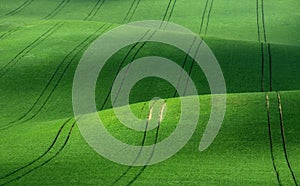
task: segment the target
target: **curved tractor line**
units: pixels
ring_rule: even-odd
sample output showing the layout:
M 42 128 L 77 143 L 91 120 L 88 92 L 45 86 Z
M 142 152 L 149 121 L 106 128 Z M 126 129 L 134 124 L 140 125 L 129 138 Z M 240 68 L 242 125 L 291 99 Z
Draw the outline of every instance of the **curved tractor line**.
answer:
M 205 36 L 206 36 L 208 28 L 211 15 L 211 13 L 213 6 L 213 0 L 211 0 L 210 7 L 209 5 L 209 10 L 207 16 L 207 22 L 206 20 L 204 35 L 201 41 L 197 46 L 196 52 L 194 56 L 195 59 L 196 55 L 197 56 L 200 49 L 200 47 L 203 42 Z M 200 26 L 199 33 L 200 35 L 202 32 L 203 26 L 205 18 L 205 16 L 208 6 L 208 1 L 210 0 L 206 0 L 206 3 L 202 13 Z M 196 43 L 195 42 L 197 38 L 195 38 L 191 45 L 189 49 L 189 51 L 186 55 L 183 67 L 184 68 L 186 63 L 188 59 L 189 54 L 192 48 Z M 193 60 L 192 63 L 188 71 L 189 78 L 191 76 L 192 70 L 195 63 L 194 59 Z M 185 84 L 184 95 L 186 94 L 187 88 L 189 81 L 189 79 L 187 79 Z M 176 97 L 177 93 L 177 91 L 175 91 L 173 97 Z M 179 80 L 178 83 L 180 80 L 179 78 Z M 181 75 L 180 76 L 181 78 Z
M 258 42 L 260 43 L 260 47 L 261 63 L 262 63 L 261 68 L 262 72 L 261 79 L 261 91 L 264 92 L 265 92 L 265 65 L 266 61 L 265 58 L 265 54 L 269 55 L 268 56 L 269 68 L 269 91 L 272 91 L 273 87 L 272 86 L 272 61 L 270 45 L 267 40 L 266 28 L 265 23 L 264 4 L 264 0 L 260 0 L 261 2 L 261 19 L 260 21 L 259 6 L 259 0 L 256 0 L 256 18 L 257 26 Z M 267 45 L 267 50 L 265 53 L 265 45 Z M 261 35 L 261 31 L 262 29 L 262 33 Z
M 87 21 L 92 21 L 95 16 L 99 11 L 102 6 L 105 2 L 105 0 L 98 0 L 97 2 L 91 10 L 87 16 L 84 20 Z
M 139 43 L 141 41 L 145 38 L 150 31 L 151 30 L 147 30 L 145 34 L 143 34 L 143 35 L 139 40 L 139 41 L 134 44 L 129 50 L 126 54 L 124 58 L 122 60 L 119 66 L 118 65 L 117 73 L 115 74 L 113 82 L 115 81 L 117 76 L 121 69 L 124 63 L 127 59 L 129 55 L 135 48 Z M 102 108 L 101 106 L 100 110 L 103 110 L 105 107 L 108 100 L 110 93 L 111 95 L 112 87 L 110 87 L 110 89 L 108 93 L 107 92 L 103 105 L 102 103 Z
M 129 15 L 136 1 L 137 0 L 133 0 L 133 1 L 130 6 L 129 9 L 126 14 L 121 23 L 123 23 L 121 24 L 125 23 L 125 21 Z
M 283 149 L 285 157 L 286 162 L 288 166 L 289 170 L 295 184 L 295 186 L 298 186 L 298 184 L 296 180 L 296 177 L 289 160 L 288 155 L 286 142 L 285 135 L 284 125 L 283 118 L 282 106 L 280 93 L 278 92 L 277 91 L 278 107 L 280 123 L 281 133 Z
M 50 28 L 36 39 L 22 50 L 11 60 L 3 67 L 0 70 L 0 78 L 2 78 L 9 70 L 11 68 L 15 65 L 27 54 L 33 49 L 46 39 L 56 32 L 59 29 L 63 26 L 63 23 L 59 22 Z
M 95 31 L 95 32 L 90 35 L 83 41 L 74 48 L 61 62 L 52 75 L 47 84 L 37 99 L 25 114 L 20 117 L 16 120 L 13 121 L 9 123 L 4 127 L 0 128 L 0 130 L 6 129 L 13 126 L 15 124 L 19 124 L 24 123 L 32 119 L 37 116 L 44 107 L 49 100 L 63 77 L 63 76 L 70 65 L 82 51 L 86 46 L 90 44 L 91 41 L 95 39 L 95 35 L 106 25 L 102 25 L 102 26 Z M 50 91 L 50 93 L 46 98 L 38 110 L 30 117 L 26 119 L 25 119 L 33 110 L 37 105 L 42 98 L 46 93 L 50 86 L 56 76 L 57 76 L 59 77 L 58 78 L 54 85 L 54 86 Z M 63 72 L 58 76 L 58 71 L 62 68 Z M 67 61 L 69 57 L 71 57 L 73 53 L 75 53 L 72 58 L 68 61 Z M 109 29 L 110 27 L 109 25 L 102 33 Z M 65 67 L 63 67 L 63 63 L 67 63 Z
M 28 0 L 26 1 L 18 7 L 11 11 L 5 14 L 5 16 L 12 16 L 20 12 L 31 4 L 34 0 Z
M 71 118 L 67 120 L 61 125 L 61 126 L 58 131 L 53 141 L 44 153 L 38 157 L 27 164 L 6 174 L 4 176 L 0 177 L 0 180 L 4 179 L 24 169 L 33 164 L 45 156 L 52 148 L 55 144 L 60 134 L 64 128 L 67 123 L 71 120 Z
M 269 96 L 267 92 L 266 94 L 266 104 L 267 114 L 268 130 L 269 137 L 270 149 L 272 162 L 274 171 L 275 171 L 278 184 L 281 185 L 282 185 L 280 178 L 280 176 L 278 170 L 276 166 L 273 147 L 273 142 L 271 129 L 270 112 Z
M 62 0 L 60 4 L 51 12 L 43 19 L 50 19 L 57 15 L 70 1 L 71 0 Z
M 152 150 L 152 151 L 147 162 L 148 164 L 152 158 L 154 154 L 156 145 L 158 141 L 159 133 L 160 126 L 163 118 L 163 114 L 166 106 L 166 102 L 168 101 L 165 101 L 160 110 L 158 125 L 157 125 L 155 137 L 154 144 Z M 127 185 L 127 186 L 131 185 L 137 180 L 147 167 L 147 165 L 145 165 Z
M 72 124 L 68 132 L 68 134 L 63 144 L 55 154 L 50 157 L 41 163 L 42 164 L 37 165 L 34 167 L 30 169 L 24 173 L 16 177 L 5 182 L 1 184 L 0 184 L 1 186 L 4 185 L 8 184 L 20 179 L 34 171 L 47 164 L 48 163 L 60 154 L 67 144 L 69 140 L 72 133 L 72 131 L 76 123 L 76 119 Z
M 14 33 L 20 29 L 20 27 L 16 27 L 18 28 L 14 28 L 4 33 L 0 36 L 0 40 L 1 40 L 9 36 Z
M 153 107 L 156 101 L 155 101 L 151 104 L 150 109 L 148 113 L 146 124 L 145 123 L 145 128 L 141 144 L 141 147 L 136 157 L 132 163 L 131 166 L 129 166 L 115 181 L 111 184 L 113 185 L 117 184 L 123 177 L 127 175 L 130 170 L 135 166 L 132 166 L 136 163 L 140 156 L 142 151 L 145 144 L 147 133 L 149 123 L 152 118 L 152 115 Z M 142 113 L 144 108 L 146 104 L 146 102 L 145 102 L 142 108 L 140 113 Z
M 117 94 L 115 100 L 113 100 L 113 102 L 114 104 L 117 99 L 119 94 L 125 80 L 126 76 L 127 73 L 129 69 L 131 64 L 129 64 L 126 70 L 125 78 L 124 76 L 121 83 L 121 84 L 117 92 Z M 131 61 L 135 60 L 135 59 L 138 54 L 146 44 L 149 41 L 145 41 L 137 50 L 137 51 L 134 55 Z M 165 20 L 167 14 L 168 14 L 172 0 L 170 0 L 166 10 L 162 22 L 160 26 L 160 29 L 163 25 L 163 21 Z M 101 110 L 103 109 L 105 105 L 112 88 L 111 88 L 108 95 L 107 96 L 103 105 L 101 109 Z M 149 40 L 155 35 L 156 31 L 156 29 L 150 36 L 148 39 Z M 174 5 L 173 3 L 172 9 L 174 8 L 176 1 L 177 0 L 174 0 Z M 171 14 L 170 12 L 169 17 L 172 15 L 173 10 L 171 10 Z

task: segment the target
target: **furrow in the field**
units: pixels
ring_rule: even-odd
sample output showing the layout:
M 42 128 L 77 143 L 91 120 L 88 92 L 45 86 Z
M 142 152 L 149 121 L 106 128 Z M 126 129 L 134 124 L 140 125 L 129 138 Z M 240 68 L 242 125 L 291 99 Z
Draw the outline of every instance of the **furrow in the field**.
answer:
M 20 179 L 33 172 L 34 171 L 47 164 L 57 156 L 60 154 L 67 144 L 69 140 L 72 133 L 72 131 L 76 123 L 76 120 L 72 123 L 69 129 L 64 129 L 68 131 L 66 131 L 67 136 L 66 136 L 65 140 L 61 139 L 60 142 L 64 141 L 63 142 L 63 144 L 59 147 L 60 144 L 56 145 L 57 143 L 57 139 L 60 139 L 61 134 L 61 130 L 63 130 L 65 125 L 71 120 L 69 118 L 63 125 L 61 129 L 59 131 L 53 142 L 47 151 L 41 156 L 37 158 L 25 166 L 18 169 L 8 176 L 2 179 L 4 180 L 0 182 L 0 185 L 5 185 L 11 183 Z M 57 150 L 53 148 L 58 148 L 58 150 Z
M 15 65 L 27 54 L 33 49 L 39 45 L 42 42 L 53 34 L 59 29 L 62 27 L 63 23 L 59 22 L 60 23 L 57 23 L 53 26 L 51 27 L 45 32 L 31 43 L 27 46 L 21 51 L 11 60 L 3 67 L 0 70 L 0 78 L 2 78 L 9 70 L 11 68 Z

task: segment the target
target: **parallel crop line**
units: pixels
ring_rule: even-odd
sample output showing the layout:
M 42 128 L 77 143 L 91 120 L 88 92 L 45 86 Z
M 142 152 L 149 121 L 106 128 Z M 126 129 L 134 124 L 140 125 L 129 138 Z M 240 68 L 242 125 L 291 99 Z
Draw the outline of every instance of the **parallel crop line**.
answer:
M 8 70 L 18 62 L 27 54 L 33 49 L 50 36 L 54 33 L 60 28 L 62 27 L 63 23 L 59 23 L 61 22 L 57 23 L 45 32 L 31 43 L 22 50 L 11 60 L 3 67 L 0 70 L 0 78 L 2 78 Z

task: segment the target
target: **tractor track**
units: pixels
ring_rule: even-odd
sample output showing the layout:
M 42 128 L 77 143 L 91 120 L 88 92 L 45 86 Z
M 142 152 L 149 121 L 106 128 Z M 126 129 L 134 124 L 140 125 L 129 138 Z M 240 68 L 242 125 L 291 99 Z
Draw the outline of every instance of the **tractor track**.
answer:
M 76 123 L 76 119 L 72 124 L 68 132 L 68 134 L 63 144 L 55 154 L 50 157 L 42 163 L 38 165 L 31 169 L 30 169 L 26 172 L 16 177 L 5 182 L 0 184 L 1 186 L 4 185 L 8 184 L 20 179 L 34 171 L 50 162 L 52 160 L 60 154 L 67 144 L 69 140 L 72 133 L 72 131 Z M 41 156 L 36 159 L 33 161 L 32 161 L 30 165 L 28 163 L 26 167 L 23 168 L 18 169 L 21 170 L 33 164 L 39 160 L 47 154 L 52 148 L 55 144 L 56 140 L 58 137 L 57 135 L 54 142 L 54 143 L 49 150 L 44 153 L 42 157 Z M 69 119 L 65 122 L 67 123 L 72 119 Z M 64 127 L 65 124 L 64 123 L 62 127 Z M 60 132 L 60 130 L 58 133 L 59 136 Z M 17 170 L 16 172 L 18 172 Z
M 164 30 L 167 26 L 168 21 L 169 22 L 172 16 L 176 2 L 176 0 L 169 0 L 167 7 L 167 8 L 164 15 L 159 28 L 161 28 L 164 24 Z M 172 1 L 174 3 L 171 5 Z M 167 23 L 165 23 L 166 21 Z M 171 10 L 170 8 L 171 7 Z
M 163 17 L 162 22 L 166 20 L 167 15 L 172 2 L 172 0 L 169 0 L 167 7 L 167 8 Z
M 258 41 L 260 44 L 261 64 L 262 62 L 261 68 L 262 72 L 261 81 L 261 91 L 265 93 L 265 66 L 266 60 L 265 56 L 267 53 L 268 57 L 267 58 L 269 62 L 269 91 L 272 91 L 272 64 L 271 49 L 270 45 L 267 41 L 267 37 L 266 30 L 265 21 L 264 4 L 264 0 L 260 0 L 261 2 L 261 19 L 260 21 L 259 6 L 259 0 L 256 0 L 256 17 L 257 27 Z M 272 132 L 271 133 L 270 109 L 269 96 L 267 91 L 266 94 L 266 102 L 267 114 L 268 128 L 268 132 L 270 144 L 270 150 L 273 167 L 274 170 L 276 175 L 277 181 L 279 185 L 282 185 L 280 178 L 280 175 L 276 165 L 275 160 L 273 145 Z M 267 51 L 265 53 L 265 46 L 267 47 Z M 283 142 L 284 144 L 284 138 L 283 140 L 282 138 Z
M 202 44 L 203 40 L 207 33 L 208 28 L 210 19 L 213 6 L 213 0 L 211 0 L 211 2 L 209 6 L 207 17 L 207 22 L 206 20 L 204 35 L 202 39 L 197 46 L 196 52 L 194 56 L 194 58 L 197 56 L 200 49 L 200 47 Z M 201 21 L 200 25 L 199 34 L 203 33 L 202 32 L 204 22 L 205 18 L 206 10 L 207 12 L 208 4 L 209 0 L 206 0 L 205 6 L 201 17 Z M 186 60 L 188 60 L 188 57 L 191 50 L 195 44 L 197 38 L 195 38 L 189 49 L 189 51 L 186 55 L 185 62 L 184 64 L 186 64 Z M 192 63 L 188 71 L 188 75 L 190 78 L 192 71 L 193 67 L 195 63 L 194 59 L 193 59 Z M 186 94 L 187 88 L 189 81 L 189 79 L 187 79 L 185 84 L 184 95 Z M 175 97 L 177 92 L 175 92 L 173 97 Z M 183 68 L 185 67 L 184 65 Z
M 121 89 L 122 88 L 124 83 L 130 67 L 132 63 L 129 63 L 125 71 L 125 73 L 124 77 L 123 77 L 119 88 L 116 95 L 115 99 L 113 101 L 113 105 L 114 105 L 120 93 Z M 135 60 L 137 55 L 138 55 L 144 46 L 146 45 L 147 41 L 143 42 L 142 44 L 137 50 L 134 54 L 132 58 L 131 57 L 131 61 L 134 61 Z M 148 39 L 149 40 L 151 39 L 156 32 L 155 30 L 150 36 Z
M 261 63 L 262 63 L 261 67 L 262 71 L 261 80 L 261 91 L 264 92 L 265 92 L 265 70 L 266 60 L 265 56 L 267 53 L 268 57 L 267 57 L 269 64 L 269 87 L 268 85 L 269 91 L 272 91 L 273 90 L 272 83 L 272 59 L 271 54 L 270 43 L 268 43 L 266 31 L 265 21 L 264 4 L 264 0 L 260 0 L 261 2 L 261 19 L 260 21 L 259 4 L 259 0 L 256 0 L 256 19 L 257 29 L 258 41 L 260 44 Z M 261 21 L 261 25 L 260 23 Z M 262 34 L 261 32 L 262 30 Z
M 84 20 L 87 21 L 92 21 L 93 19 L 99 11 L 102 6 L 105 2 L 105 0 L 98 0 L 96 4 L 94 6 L 90 12 Z
M 298 184 L 296 180 L 296 177 L 293 170 L 288 157 L 287 147 L 286 143 L 285 134 L 283 118 L 282 106 L 281 101 L 281 97 L 279 92 L 277 92 L 278 108 L 279 113 L 280 125 L 282 141 L 283 149 L 285 157 L 286 162 L 288 166 L 290 173 L 296 186 L 298 186 Z
M 35 159 L 33 160 L 29 163 L 13 171 L 12 171 L 1 177 L 0 176 L 0 180 L 4 179 L 24 169 L 36 162 L 45 156 L 52 148 L 55 144 L 60 134 L 65 126 L 71 119 L 70 117 L 70 119 L 66 120 L 61 126 L 58 131 L 53 141 L 45 152 L 41 155 Z
M 205 30 L 204 36 L 205 35 L 206 36 L 208 29 L 211 15 L 212 8 L 213 6 L 214 0 L 211 0 L 211 2 L 208 14 L 207 19 Z
M 261 82 L 261 91 L 264 92 L 265 92 L 265 83 L 264 85 L 265 79 L 265 72 L 264 74 L 265 70 L 265 61 L 264 54 L 265 56 L 264 51 L 264 43 L 260 43 L 260 47 L 261 61 L 261 65 L 262 63 L 261 67 L 262 71 Z
M 134 15 L 139 5 L 141 0 L 137 0 L 139 1 L 135 4 L 137 5 L 135 6 L 133 11 L 127 22 L 130 22 Z
M 117 75 L 120 71 L 124 63 L 127 59 L 129 55 L 135 48 L 139 43 L 140 42 L 147 36 L 150 31 L 151 30 L 147 30 L 139 40 L 139 41 L 134 44 L 129 50 L 126 54 L 125 57 L 124 57 L 119 65 L 116 73 L 118 73 L 114 76 L 113 83 L 116 79 Z M 110 93 L 111 95 L 112 88 L 112 86 L 109 91 L 106 95 L 104 102 L 101 108 L 99 109 L 102 110 L 105 108 L 105 107 L 108 100 Z
M 137 50 L 137 51 L 132 58 L 132 62 L 135 59 L 138 54 L 146 44 L 147 42 L 146 40 Z M 162 25 L 161 23 L 160 28 L 162 27 L 163 21 L 165 21 L 165 20 L 170 8 L 172 0 L 170 0 L 168 4 L 167 9 L 165 12 L 162 22 Z M 125 80 L 126 76 L 122 79 L 122 80 L 121 84 L 117 92 L 117 95 L 114 101 L 112 102 L 114 103 L 118 97 L 119 94 Z M 176 0 L 174 0 L 174 2 L 170 12 L 168 20 L 172 16 L 173 10 L 175 6 Z M 110 91 L 108 95 L 107 95 L 104 103 L 101 109 L 101 111 L 104 107 L 108 99 L 110 92 L 111 94 L 111 88 Z M 148 39 L 149 40 L 153 37 L 156 32 L 155 30 L 150 36 Z M 126 70 L 127 73 L 130 67 L 130 64 L 129 64 Z M 127 57 L 132 50 L 130 50 L 128 54 L 124 57 Z M 119 68 L 118 73 L 120 70 L 121 66 L 119 66 Z M 149 31 L 144 35 L 146 36 Z M 121 61 L 124 62 L 124 61 L 125 60 Z
M 132 185 L 138 178 L 143 172 L 147 166 L 144 166 L 139 172 L 127 185 Z M 114 181 L 112 185 L 114 185 L 126 175 L 132 168 L 132 166 L 129 166 L 126 171 Z M 155 144 L 157 143 L 159 131 L 160 123 L 162 121 L 158 121 L 158 126 L 156 131 Z M 144 47 L 147 42 L 146 40 L 138 49 L 134 56 L 137 56 L 137 55 L 142 48 Z M 163 19 L 162 23 L 165 19 L 170 6 L 172 0 L 170 0 L 166 11 L 164 16 Z M 154 153 L 155 147 L 155 145 L 154 144 L 153 150 L 150 156 L 148 161 L 150 161 L 151 160 Z M 147 132 L 145 129 L 144 135 L 142 140 L 142 144 L 144 144 Z M 110 94 L 109 92 L 101 109 L 101 110 L 103 109 Z M 142 148 L 141 148 L 140 152 L 133 163 L 131 164 L 134 164 L 137 160 L 139 157 L 142 150 Z M 155 31 L 150 35 L 149 39 L 151 39 L 154 35 L 157 32 Z M 131 52 L 135 46 L 125 55 L 128 56 Z M 162 106 L 161 115 L 162 113 L 166 103 L 165 101 L 163 108 Z M 148 33 L 151 30 L 147 30 L 149 31 L 142 37 L 145 37 Z M 118 70 L 119 72 L 122 65 L 120 65 Z M 161 26 L 163 25 L 161 23 L 160 28 L 163 27 Z M 121 88 L 122 86 L 122 82 L 120 86 Z M 118 93 L 120 91 L 120 87 L 119 89 Z M 116 96 L 116 100 L 117 98 L 119 96 Z M 162 119 L 162 116 L 159 117 Z M 136 57 L 133 57 L 133 58 L 134 59 Z M 147 124 L 149 122 L 148 120 Z M 143 148 L 144 145 L 142 145 Z M 111 90 L 110 91 L 111 93 Z M 148 124 L 147 125 L 148 127 Z
M 275 171 L 278 184 L 281 186 L 282 184 L 280 180 L 280 176 L 278 170 L 276 166 L 275 161 L 273 146 L 273 142 L 271 129 L 270 112 L 269 96 L 267 92 L 266 94 L 266 104 L 267 114 L 268 130 L 270 146 L 271 157 L 274 171 Z
M 71 0 L 62 0 L 60 4 L 51 12 L 43 19 L 50 19 L 57 15 L 70 1 Z
M 153 107 L 155 103 L 155 100 L 151 105 L 149 110 L 146 123 L 145 128 L 143 135 L 142 141 L 141 143 L 141 147 L 136 157 L 132 163 L 131 166 L 129 166 L 115 181 L 111 184 L 113 185 L 117 184 L 124 176 L 128 174 L 128 172 L 132 169 L 134 165 L 137 161 L 140 156 L 142 151 L 145 144 L 147 133 L 149 123 L 151 119 L 153 108 Z M 142 108 L 140 113 L 142 113 L 145 107 L 146 103 L 147 102 L 145 102 Z
M 202 33 L 203 23 L 204 25 L 205 16 L 208 4 L 208 1 L 210 0 L 206 0 L 205 6 L 203 11 L 201 19 L 200 28 L 198 33 L 201 34 Z
M 31 4 L 34 0 L 28 0 L 26 1 L 18 7 L 11 11 L 5 14 L 5 16 L 12 16 L 20 12 Z
M 166 106 L 166 102 L 165 100 L 160 110 L 159 119 L 158 124 L 156 129 L 155 138 L 153 146 L 152 151 L 147 162 L 138 173 L 134 178 L 130 181 L 129 182 L 127 185 L 127 186 L 131 185 L 137 180 L 147 167 L 149 165 L 147 165 L 151 160 L 154 154 L 156 145 L 158 141 L 159 135 L 159 131 L 161 124 L 161 123 L 163 119 L 163 114 Z
M 0 78 L 1 78 L 6 74 L 9 69 L 15 65 L 27 54 L 33 49 L 46 39 L 56 32 L 59 29 L 63 26 L 63 23 L 59 22 L 50 28 L 36 39 L 22 50 L 11 60 L 3 67 L 0 70 Z
M 88 36 L 85 40 L 80 43 L 70 52 L 67 55 L 61 62 L 54 72 L 43 90 L 39 96 L 33 104 L 26 113 L 17 119 L 9 123 L 4 127 L 0 128 L 0 130 L 6 129 L 14 125 L 15 124 L 19 124 L 24 123 L 32 119 L 37 116 L 47 103 L 51 97 L 58 85 L 62 79 L 65 73 L 71 64 L 87 45 L 91 44 L 90 43 L 89 41 L 94 39 L 95 35 L 106 25 L 102 25 L 102 26 L 95 31 L 95 32 Z M 64 68 L 63 69 L 63 71 L 58 78 L 56 82 L 48 95 L 38 110 L 30 117 L 24 120 L 23 119 L 27 117 L 33 110 L 34 109 L 45 94 L 48 89 L 61 68 Z M 102 32 L 103 33 L 110 28 L 110 25 Z M 75 53 L 71 59 L 67 62 L 68 58 L 72 56 L 73 53 Z M 64 67 L 65 68 L 62 67 L 65 62 L 68 64 Z
M 130 6 L 130 7 L 122 21 L 122 24 L 130 22 L 130 21 L 134 15 L 140 3 L 140 0 L 133 0 L 133 1 Z M 131 12 L 131 16 L 130 14 Z
M 167 20 L 167 22 L 169 22 L 171 18 L 176 4 L 176 0 L 174 0 L 168 17 Z
M 194 38 L 196 39 L 193 39 L 192 43 L 189 48 L 188 52 L 185 56 L 185 57 L 181 70 L 178 81 L 177 80 L 177 84 L 175 88 L 176 89 L 173 94 L 173 98 L 175 98 L 178 93 L 177 92 L 178 87 L 182 76 L 182 74 L 184 70 L 184 68 L 188 60 L 188 58 L 192 48 L 193 48 L 194 44 L 195 44 L 196 40 L 197 37 Z
M 267 46 L 268 50 L 266 51 L 268 51 L 268 55 L 269 59 L 268 58 L 269 62 L 269 72 L 270 78 L 269 79 L 270 91 L 273 91 L 272 75 L 272 56 L 270 43 L 268 43 Z
M 0 40 L 1 40 L 9 36 L 14 33 L 20 29 L 20 27 L 19 27 L 12 29 L 8 31 L 5 33 L 4 33 L 0 36 Z

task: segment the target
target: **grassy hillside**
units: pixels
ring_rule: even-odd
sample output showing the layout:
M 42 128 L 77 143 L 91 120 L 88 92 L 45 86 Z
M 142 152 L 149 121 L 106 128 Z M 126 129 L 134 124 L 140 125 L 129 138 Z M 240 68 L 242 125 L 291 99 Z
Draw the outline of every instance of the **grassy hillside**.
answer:
M 300 3 L 295 0 L 276 0 L 271 2 L 260 0 L 163 0 L 0 0 L 0 166 L 0 185 L 5 184 L 39 185 L 50 184 L 132 185 L 217 185 L 300 185 L 299 147 L 300 77 L 298 72 L 300 68 L 300 31 L 299 17 Z M 135 59 L 148 56 L 160 56 L 170 59 L 182 67 L 193 80 L 197 89 L 201 108 L 200 117 L 197 129 L 188 144 L 176 155 L 160 164 L 144 167 L 121 166 L 102 157 L 92 150 L 83 139 L 76 125 L 72 108 L 72 86 L 74 74 L 79 61 L 84 52 L 96 38 L 122 24 L 147 19 L 169 21 L 185 26 L 201 36 L 216 56 L 225 78 L 228 95 L 228 100 L 225 119 L 220 132 L 212 145 L 204 152 L 198 152 L 198 146 L 210 114 L 211 103 L 210 90 L 204 72 L 185 53 L 174 47 L 155 42 L 137 43 L 123 48 L 110 58 L 99 75 L 95 94 L 97 109 L 106 122 L 107 129 L 119 139 L 130 144 L 140 145 L 143 139 L 144 133 L 130 130 L 120 123 L 111 109 L 110 92 L 112 84 L 120 70 Z M 154 97 L 166 98 L 167 102 L 167 114 L 159 129 L 158 142 L 169 136 L 176 126 L 179 117 L 180 103 L 174 87 L 166 81 L 150 76 L 138 82 L 131 91 L 130 97 L 131 109 L 139 118 L 146 118 L 149 111 L 147 102 Z M 157 130 L 151 130 L 147 134 L 144 145 L 155 144 Z M 169 32 L 167 34 L 175 37 L 181 33 Z
M 258 184 L 273 185 L 277 183 L 276 176 L 273 170 L 268 131 L 267 113 L 265 97 L 265 93 L 249 93 L 245 94 L 234 94 L 228 95 L 228 101 L 225 119 L 218 137 L 209 149 L 203 152 L 198 152 L 198 146 L 204 129 L 210 113 L 210 96 L 200 96 L 200 106 L 202 110 L 197 129 L 189 142 L 178 154 L 162 163 L 146 167 L 133 167 L 127 171 L 128 167 L 113 163 L 96 154 L 84 141 L 76 126 L 72 129 L 73 120 L 64 119 L 55 121 L 35 122 L 29 123 L 23 126 L 14 127 L 1 134 L 1 149 L 7 149 L 5 154 L 1 154 L 1 175 L 11 172 L 42 155 L 44 151 L 51 144 L 61 125 L 67 121 L 56 142 L 48 153 L 37 161 L 7 177 L 1 181 L 9 181 L 19 177 L 15 183 L 32 184 L 62 184 L 67 183 L 84 184 L 89 183 L 111 185 L 115 180 L 119 184 L 124 185 L 134 180 L 135 185 L 154 184 L 164 185 L 164 183 L 197 185 L 204 182 L 209 185 L 222 184 L 239 185 L 243 184 L 248 185 Z M 284 109 L 285 133 L 287 141 L 287 151 L 295 175 L 299 175 L 299 162 L 298 153 L 299 131 L 290 116 L 295 112 L 291 109 L 299 106 L 299 91 L 293 92 L 282 92 L 282 105 Z M 276 94 L 270 94 L 271 116 L 271 126 L 275 159 L 282 183 L 288 185 L 293 184 L 283 153 L 278 111 L 277 106 Z M 129 144 L 139 145 L 143 138 L 143 132 L 134 132 L 123 126 L 115 116 L 113 110 L 106 110 L 99 113 L 100 117 L 104 120 L 107 128 L 115 137 Z M 167 100 L 167 118 L 162 123 L 159 132 L 159 140 L 165 139 L 174 129 L 178 121 L 180 105 L 178 98 Z M 147 106 L 141 111 L 144 103 L 139 103 L 131 106 L 133 111 L 142 118 L 146 117 L 149 110 Z M 153 144 L 155 137 L 156 130 L 152 130 L 147 133 L 145 145 Z M 14 135 L 16 133 L 20 134 L 16 140 Z M 66 138 L 71 130 L 71 138 Z M 68 139 L 67 145 L 63 146 L 66 139 Z M 22 156 L 13 156 L 16 154 L 22 154 Z M 48 160 L 55 157 L 52 161 Z

